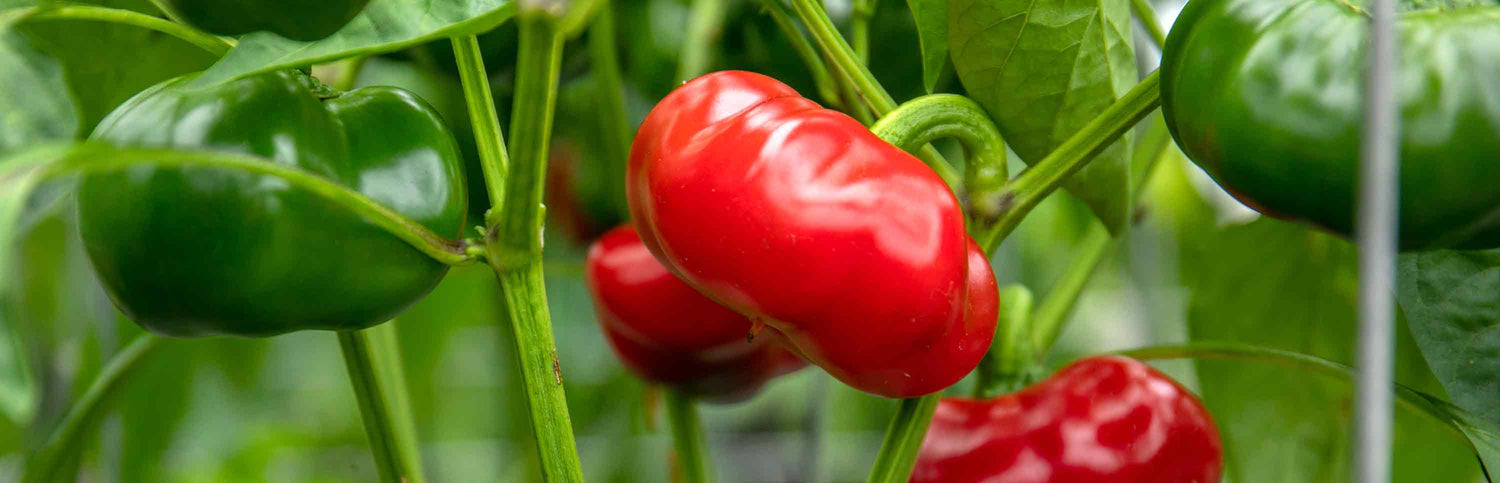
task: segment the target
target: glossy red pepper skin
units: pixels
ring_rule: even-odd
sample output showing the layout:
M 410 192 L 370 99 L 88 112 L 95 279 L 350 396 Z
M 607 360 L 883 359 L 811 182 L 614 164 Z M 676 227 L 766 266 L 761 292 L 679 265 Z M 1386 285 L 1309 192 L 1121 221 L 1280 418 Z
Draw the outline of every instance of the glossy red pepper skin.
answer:
M 1222 446 L 1215 424 L 1197 398 L 1165 375 L 1134 359 L 1107 355 L 1075 362 L 1044 381 L 1013 394 L 990 400 L 950 398 L 940 402 L 921 448 L 911 483 L 945 482 L 1030 483 L 1218 483 L 1222 472 Z
M 798 352 L 853 388 L 888 397 L 911 397 L 934 392 L 953 384 L 976 366 L 993 336 L 994 313 L 970 314 L 966 307 L 992 307 L 996 295 L 987 261 L 980 272 L 992 280 L 987 288 L 969 287 L 970 246 L 960 206 L 943 181 L 918 159 L 877 138 L 851 117 L 821 107 L 775 79 L 749 72 L 725 71 L 701 76 L 677 88 L 655 107 L 642 124 L 633 145 L 627 171 L 627 196 L 643 242 L 674 273 L 707 296 L 784 334 Z
M 675 277 L 652 256 L 631 227 L 621 226 L 607 233 L 591 245 L 586 262 L 586 279 L 594 299 L 597 318 L 607 339 L 625 365 L 643 379 L 673 387 L 698 397 L 717 402 L 734 402 L 751 396 L 769 379 L 804 367 L 806 363 L 780 345 L 772 332 L 746 340 L 753 326 L 747 318 L 709 300 Z

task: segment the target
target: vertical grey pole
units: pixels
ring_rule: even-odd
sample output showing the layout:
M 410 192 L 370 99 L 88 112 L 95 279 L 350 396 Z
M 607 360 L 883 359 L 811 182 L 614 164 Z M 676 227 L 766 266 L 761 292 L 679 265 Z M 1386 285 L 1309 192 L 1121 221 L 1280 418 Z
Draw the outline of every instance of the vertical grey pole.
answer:
M 1356 481 L 1363 483 L 1390 483 L 1390 457 L 1392 432 L 1393 306 L 1397 228 L 1399 147 L 1398 100 L 1395 95 L 1396 63 L 1395 0 L 1370 0 L 1370 49 L 1358 214 L 1357 241 L 1359 245 L 1360 292 L 1358 365 L 1354 464 Z

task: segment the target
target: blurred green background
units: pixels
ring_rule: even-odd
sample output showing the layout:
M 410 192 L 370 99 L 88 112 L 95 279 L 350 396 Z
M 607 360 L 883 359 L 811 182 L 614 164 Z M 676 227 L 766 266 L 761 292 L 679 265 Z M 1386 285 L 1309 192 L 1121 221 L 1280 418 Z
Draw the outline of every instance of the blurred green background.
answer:
M 1167 148 L 1127 238 L 1115 246 L 1083 294 L 1049 363 L 1055 366 L 1085 354 L 1194 340 L 1230 340 L 1305 352 L 1348 363 L 1353 355 L 1354 260 L 1348 243 L 1293 224 L 1261 219 L 1231 200 L 1172 147 Z M 157 482 L 246 481 L 365 482 L 377 478 L 334 334 L 305 332 L 261 340 L 219 338 L 169 341 L 148 359 L 94 435 L 79 462 L 79 481 Z M 658 394 L 624 371 L 598 331 L 582 276 L 582 256 L 589 239 L 620 220 L 600 158 L 598 124 L 590 122 L 595 92 L 583 38 L 568 42 L 556 123 L 546 240 L 546 286 L 574 429 L 589 482 L 669 482 L 670 441 Z M 456 267 L 434 292 L 395 321 L 426 469 L 433 481 L 538 481 L 535 451 L 496 282 L 487 266 Z M 37 446 L 113 354 L 142 332 L 117 314 L 96 282 L 79 245 L 71 201 L 38 195 L 17 241 L 21 264 L 12 275 L 23 282 L 18 314 L 8 319 L 42 394 L 35 423 L 24 427 L 0 417 L 0 482 L 16 479 L 26 451 Z M 724 482 L 863 482 L 897 402 L 853 391 L 813 367 L 774 381 L 746 403 L 701 407 L 716 474 Z M 1352 398 L 1346 381 L 1276 366 L 1240 361 L 1152 363 L 1202 394 L 1225 433 L 1229 482 L 1323 482 L 1346 480 Z M 689 4 L 680 0 L 617 1 L 616 14 L 629 107 L 635 122 L 671 87 Z M 1068 266 L 1080 241 L 1096 223 L 1085 205 L 1058 193 L 1031 214 L 992 260 L 1000 284 L 1022 283 L 1042 299 Z M 472 158 L 473 140 L 446 42 L 369 60 L 359 84 L 392 84 L 414 90 L 441 111 Z M 773 23 L 753 2 L 733 1 L 714 66 L 768 72 L 812 96 L 811 78 Z M 1479 482 L 1479 468 L 1459 435 L 1423 416 L 1398 407 L 1396 481 Z M 883 1 L 873 22 L 874 71 L 898 101 L 924 94 L 915 29 L 903 2 Z M 501 116 L 507 115 L 515 30 L 504 27 L 483 37 Z M 1433 394 L 1443 394 L 1403 330 L 1397 379 Z M 1142 68 L 1153 69 L 1155 54 L 1136 28 Z M 963 92 L 950 72 L 940 78 L 938 91 Z M 848 1 L 827 1 L 836 20 L 847 19 Z M 86 132 L 97 115 L 84 112 L 78 129 Z M 1166 3 L 1159 10 L 1169 20 L 1180 4 Z M 950 391 L 966 395 L 967 380 Z

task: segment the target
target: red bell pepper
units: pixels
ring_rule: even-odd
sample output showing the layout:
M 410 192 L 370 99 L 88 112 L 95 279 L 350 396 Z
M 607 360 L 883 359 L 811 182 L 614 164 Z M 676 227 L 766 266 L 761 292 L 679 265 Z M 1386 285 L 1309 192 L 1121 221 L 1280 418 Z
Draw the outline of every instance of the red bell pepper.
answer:
M 942 390 L 968 374 L 982 358 L 993 336 L 998 295 L 988 263 L 966 234 L 961 206 L 944 182 L 917 158 L 879 139 L 851 117 L 822 107 L 774 79 L 754 73 L 729 71 L 705 75 L 681 85 L 658 104 L 644 121 L 633 144 L 627 171 L 627 195 L 643 243 L 674 273 L 703 294 L 784 335 L 800 354 L 852 387 L 886 397 L 912 397 Z
M 1016 393 L 989 400 L 950 398 L 940 402 L 925 438 L 910 481 L 914 483 L 1086 483 L 1219 483 L 1222 469 L 1222 445 L 1215 425 L 1204 406 L 1188 391 L 1169 378 L 1137 360 L 1122 357 L 1106 356 L 1085 359 L 1070 365 L 1044 381 Z

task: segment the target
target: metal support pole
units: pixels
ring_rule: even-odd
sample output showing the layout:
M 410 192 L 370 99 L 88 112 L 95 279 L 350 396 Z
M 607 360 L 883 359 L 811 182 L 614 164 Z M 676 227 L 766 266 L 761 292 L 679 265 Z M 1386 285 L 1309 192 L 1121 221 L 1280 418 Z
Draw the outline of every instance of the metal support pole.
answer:
M 1370 0 L 1370 50 L 1366 105 L 1366 121 L 1363 132 L 1358 229 L 1360 285 L 1358 368 L 1353 462 L 1356 481 L 1364 483 L 1388 483 L 1390 479 L 1394 342 L 1393 333 L 1393 302 L 1396 252 L 1399 160 L 1398 100 L 1395 94 L 1397 41 L 1394 23 L 1396 15 L 1395 0 Z

